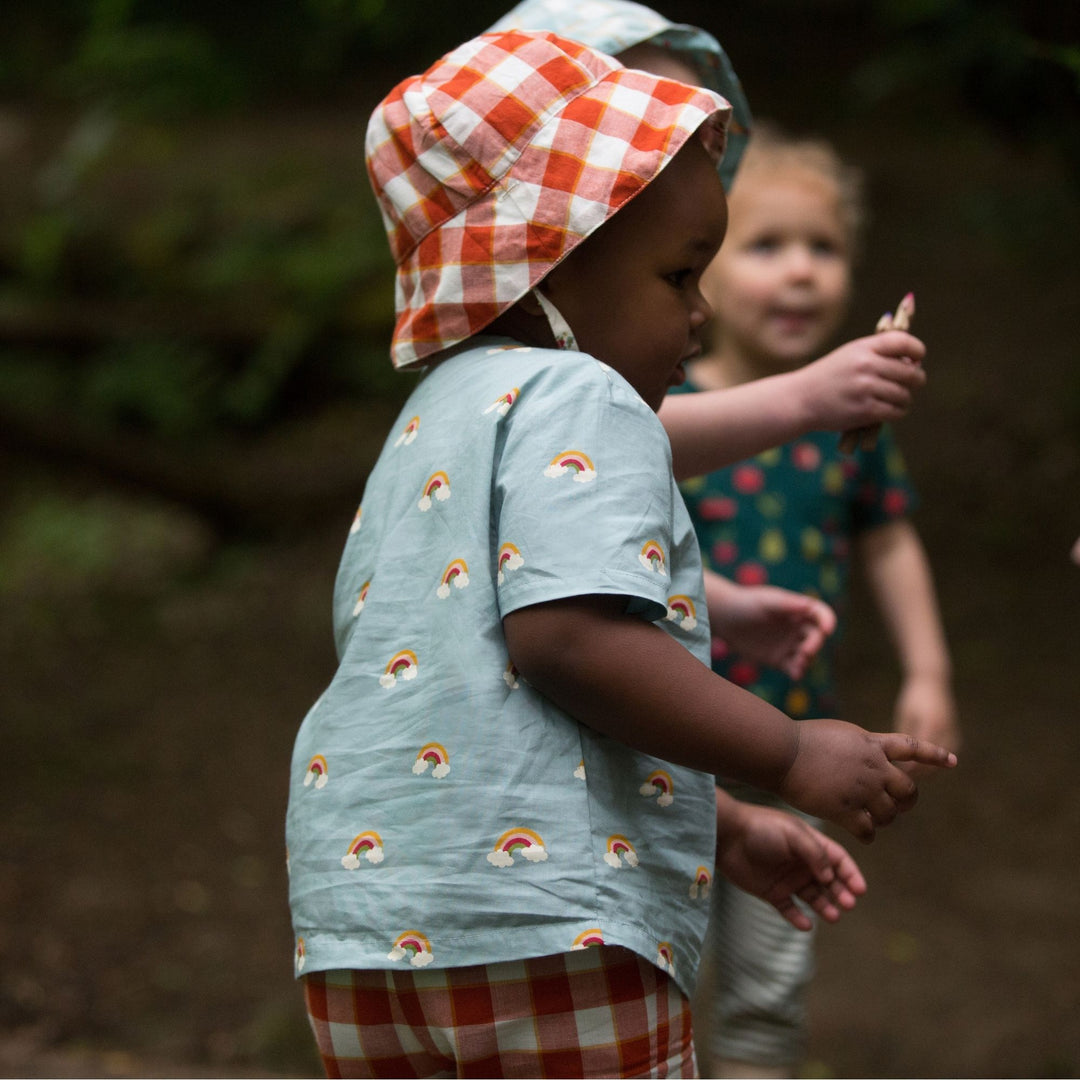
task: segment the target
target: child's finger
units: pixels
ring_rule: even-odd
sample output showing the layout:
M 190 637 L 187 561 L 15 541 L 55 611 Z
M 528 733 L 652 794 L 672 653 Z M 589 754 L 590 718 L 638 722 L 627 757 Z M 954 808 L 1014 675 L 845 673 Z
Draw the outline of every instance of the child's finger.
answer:
M 887 733 L 875 736 L 889 760 L 894 762 L 911 761 L 926 765 L 949 768 L 957 766 L 957 756 L 942 746 L 899 733 Z

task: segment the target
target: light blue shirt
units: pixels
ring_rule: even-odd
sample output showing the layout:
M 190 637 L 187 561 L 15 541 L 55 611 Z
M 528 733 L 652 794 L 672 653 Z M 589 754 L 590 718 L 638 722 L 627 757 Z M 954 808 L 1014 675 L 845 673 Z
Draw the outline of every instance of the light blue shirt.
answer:
M 706 919 L 714 855 L 715 807 L 712 777 L 640 753 L 579 723 L 531 688 L 510 664 L 500 619 L 520 607 L 586 594 L 623 595 L 630 611 L 656 623 L 708 663 L 709 637 L 697 540 L 671 472 L 668 439 L 656 415 L 618 373 L 583 353 L 524 348 L 500 338 L 484 338 L 433 368 L 410 397 L 371 474 L 345 548 L 335 589 L 334 620 L 340 667 L 299 731 L 294 752 L 287 826 L 297 973 L 340 968 L 450 967 L 560 953 L 602 942 L 627 947 L 670 971 L 688 993 L 694 981 Z M 678 701 L 673 699 L 667 723 L 678 722 Z

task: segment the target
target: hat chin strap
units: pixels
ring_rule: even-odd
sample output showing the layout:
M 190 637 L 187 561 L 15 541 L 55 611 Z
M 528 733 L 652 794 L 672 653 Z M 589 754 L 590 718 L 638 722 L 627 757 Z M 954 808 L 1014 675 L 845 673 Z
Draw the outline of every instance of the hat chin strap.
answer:
M 542 292 L 539 287 L 531 290 L 532 296 L 537 300 L 546 318 L 556 343 L 557 348 L 564 350 L 580 351 L 574 333 L 565 319 L 556 307 Z

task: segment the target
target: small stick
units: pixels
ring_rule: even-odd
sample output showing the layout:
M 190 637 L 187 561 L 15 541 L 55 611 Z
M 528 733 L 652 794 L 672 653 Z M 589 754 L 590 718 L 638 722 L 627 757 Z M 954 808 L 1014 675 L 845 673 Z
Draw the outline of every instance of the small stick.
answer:
M 898 306 L 895 314 L 887 312 L 879 319 L 874 331 L 878 333 L 894 329 L 907 331 L 910 327 L 915 309 L 914 293 L 909 292 L 903 298 Z M 857 447 L 867 450 L 872 450 L 876 444 L 881 425 L 875 424 L 849 430 L 843 433 L 840 443 L 840 450 L 845 453 L 853 453 Z

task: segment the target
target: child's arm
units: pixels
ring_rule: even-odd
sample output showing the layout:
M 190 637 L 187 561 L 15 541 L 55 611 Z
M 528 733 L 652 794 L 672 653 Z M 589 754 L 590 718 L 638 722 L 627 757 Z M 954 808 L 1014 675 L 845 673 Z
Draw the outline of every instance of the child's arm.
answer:
M 797 896 L 829 922 L 836 922 L 844 911 L 854 907 L 857 897 L 866 891 L 866 883 L 854 861 L 845 849 L 795 815 L 782 810 L 740 802 L 717 787 L 717 838 L 716 869 L 734 884 L 771 904 L 798 930 L 811 930 L 813 922 L 793 901 Z
M 870 586 L 897 649 L 904 679 L 895 710 L 895 730 L 956 750 L 961 744 L 951 684 L 951 665 L 927 556 L 913 524 L 907 520 L 897 520 L 866 531 L 857 541 Z
M 722 638 L 741 656 L 760 664 L 779 669 L 791 678 L 798 679 L 804 675 L 809 664 L 836 626 L 836 616 L 831 607 L 819 599 L 769 585 L 740 585 L 712 571 L 704 570 L 705 588 L 711 629 L 714 636 Z
M 851 724 L 833 720 L 804 720 L 796 723 L 754 695 L 717 676 L 663 629 L 625 612 L 625 599 L 617 596 L 581 596 L 523 607 L 504 616 L 503 626 L 510 657 L 522 676 L 535 688 L 576 719 L 639 750 L 677 764 L 738 779 L 773 792 L 792 805 L 841 825 L 861 840 L 872 841 L 877 825 L 888 823 L 915 804 L 917 786 L 893 761 L 917 761 L 929 765 L 952 766 L 956 760 L 943 749 L 900 734 L 871 734 Z
M 671 440 L 674 475 L 679 479 L 701 475 L 741 460 L 814 430 L 842 430 L 900 419 L 910 407 L 913 392 L 925 383 L 926 375 L 921 363 L 926 349 L 919 339 L 897 330 L 851 341 L 803 368 L 719 390 L 667 395 L 658 414 Z

